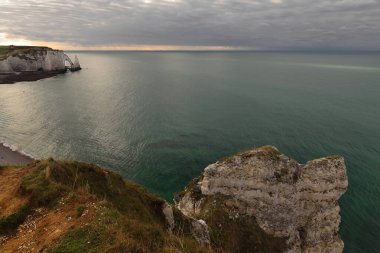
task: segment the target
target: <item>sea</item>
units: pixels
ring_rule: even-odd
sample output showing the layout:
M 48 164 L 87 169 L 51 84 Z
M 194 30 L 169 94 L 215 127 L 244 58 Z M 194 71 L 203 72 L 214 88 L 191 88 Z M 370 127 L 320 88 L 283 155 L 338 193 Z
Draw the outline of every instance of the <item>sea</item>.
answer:
M 49 158 L 91 162 L 111 169 L 140 184 L 169 201 L 208 165 L 223 157 L 254 147 L 265 145 L 274 145 L 282 152 L 301 163 L 328 155 L 344 155 L 347 165 L 349 181 L 349 188 L 340 201 L 342 220 L 340 233 L 345 243 L 345 253 L 380 252 L 380 53 L 326 52 L 92 52 L 68 52 L 69 56 L 77 55 L 83 68 L 80 72 L 67 73 L 35 82 L 25 82 L 0 86 L 0 141 L 36 158 Z

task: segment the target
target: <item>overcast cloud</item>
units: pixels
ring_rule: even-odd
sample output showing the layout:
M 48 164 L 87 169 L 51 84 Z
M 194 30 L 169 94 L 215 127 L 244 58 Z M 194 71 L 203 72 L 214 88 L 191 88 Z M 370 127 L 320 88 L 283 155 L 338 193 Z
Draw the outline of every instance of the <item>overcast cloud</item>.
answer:
M 54 41 L 87 46 L 110 45 L 171 45 L 194 46 L 220 46 L 266 50 L 279 49 L 309 49 L 380 50 L 380 0 L 234 0 L 89 0 L 85 1 L 59 0 L 0 0 L 0 32 L 13 36 L 20 36 L 30 40 L 47 41 Z

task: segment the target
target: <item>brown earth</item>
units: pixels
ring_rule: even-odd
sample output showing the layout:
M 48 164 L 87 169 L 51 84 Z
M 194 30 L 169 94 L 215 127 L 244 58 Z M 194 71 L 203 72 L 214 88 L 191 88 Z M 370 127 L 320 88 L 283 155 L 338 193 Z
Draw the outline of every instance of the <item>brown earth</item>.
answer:
M 28 196 L 24 196 L 18 193 L 21 183 L 23 176 L 29 172 L 30 172 L 30 168 L 4 168 L 0 170 L 0 217 L 6 216 L 16 212 L 18 210 L 24 205 L 28 202 Z
M 82 227 L 90 222 L 94 218 L 97 208 L 97 204 L 96 200 L 89 198 L 85 196 L 81 196 L 73 201 L 68 200 L 67 204 L 65 201 L 61 202 L 58 208 L 53 210 L 45 208 L 36 209 L 34 214 L 29 216 L 23 224 L 19 226 L 15 235 L 7 237 L 3 237 L 3 242 L 0 241 L 0 248 L 2 253 L 11 253 L 15 252 L 26 253 L 44 252 L 54 241 L 70 229 Z M 85 205 L 84 213 L 79 216 L 76 210 L 77 205 Z
M 146 191 L 140 186 L 125 180 L 119 175 L 92 164 L 48 159 L 41 161 L 37 160 L 27 165 L 21 166 L 0 166 L 0 253 L 7 253 L 15 252 L 26 253 L 106 252 L 110 253 L 131 252 L 154 253 L 158 252 L 167 253 L 171 252 L 194 253 L 213 253 L 212 249 L 197 242 L 193 237 L 191 221 L 174 209 L 175 226 L 169 231 L 166 217 L 163 211 L 165 201 Z
M 97 207 L 97 200 L 93 198 L 83 189 L 77 191 L 82 194 L 71 199 L 62 199 L 59 203 L 57 207 L 53 209 L 43 208 L 36 209 L 33 214 L 29 215 L 25 221 L 19 226 L 15 234 L 6 235 L 0 236 L 0 253 L 10 253 L 17 252 L 28 253 L 41 252 L 57 238 L 70 229 L 77 228 L 82 226 L 90 222 L 94 218 Z M 0 217 L 4 217 L 15 213 L 29 202 L 30 196 L 20 194 L 20 189 L 23 177 L 32 171 L 34 167 L 28 166 L 23 168 L 11 167 L 0 168 Z M 81 204 L 84 208 L 83 213 L 79 216 L 77 208 Z

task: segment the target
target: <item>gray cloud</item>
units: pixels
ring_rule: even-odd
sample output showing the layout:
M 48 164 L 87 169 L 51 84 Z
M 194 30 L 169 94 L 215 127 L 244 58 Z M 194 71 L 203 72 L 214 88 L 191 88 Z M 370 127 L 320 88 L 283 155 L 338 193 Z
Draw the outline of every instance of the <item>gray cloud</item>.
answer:
M 278 49 L 380 49 L 380 0 L 322 0 L 316 1 L 294 0 L 183 0 L 89 0 L 85 1 L 59 0 L 0 0 L 0 32 L 33 40 L 55 41 L 92 46 L 114 44 L 144 44 L 167 45 L 241 47 L 267 50 Z

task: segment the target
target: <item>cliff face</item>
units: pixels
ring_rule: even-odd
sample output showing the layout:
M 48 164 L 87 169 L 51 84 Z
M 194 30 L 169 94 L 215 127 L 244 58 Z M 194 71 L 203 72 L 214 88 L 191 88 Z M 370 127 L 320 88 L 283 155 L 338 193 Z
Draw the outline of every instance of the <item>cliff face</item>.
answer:
M 50 48 L 42 47 L 27 47 L 22 49 L 15 49 L 2 56 L 0 59 L 0 73 L 10 73 L 28 71 L 50 71 L 65 70 L 65 55 L 63 51 L 58 50 L 54 50 Z
M 270 146 L 250 150 L 208 166 L 200 178 L 190 184 L 176 199 L 176 205 L 184 214 L 197 219 L 203 219 L 209 227 L 211 239 L 215 246 L 233 252 L 343 252 L 343 243 L 338 234 L 340 221 L 338 200 L 347 189 L 348 185 L 344 161 L 342 157 L 331 157 L 314 160 L 302 165 L 280 153 L 276 148 Z
M 198 179 L 193 180 L 185 190 L 176 197 L 176 206 L 171 205 L 135 184 L 124 180 L 121 176 L 94 165 L 76 162 L 65 162 L 52 160 L 36 161 L 24 167 L 0 167 L 0 252 L 15 252 L 21 249 L 25 252 L 47 252 L 51 253 L 72 252 L 174 252 L 220 253 L 287 252 L 327 253 L 342 252 L 343 243 L 338 234 L 340 221 L 338 199 L 346 190 L 348 185 L 344 161 L 342 157 L 331 157 L 314 160 L 302 165 L 282 154 L 273 147 L 264 147 L 250 150 L 209 165 Z

